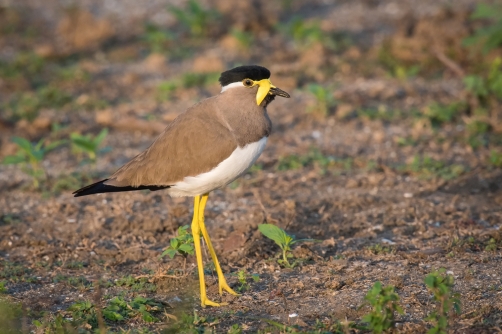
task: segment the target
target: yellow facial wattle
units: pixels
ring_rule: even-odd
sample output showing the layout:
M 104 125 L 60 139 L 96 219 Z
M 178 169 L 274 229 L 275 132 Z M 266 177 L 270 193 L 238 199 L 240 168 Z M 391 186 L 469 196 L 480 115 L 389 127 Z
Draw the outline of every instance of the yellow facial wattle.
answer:
M 268 94 L 269 94 L 271 88 L 277 88 L 271 83 L 270 79 L 264 79 L 257 81 L 253 81 L 254 85 L 258 85 L 258 91 L 256 97 L 257 105 L 260 105 Z

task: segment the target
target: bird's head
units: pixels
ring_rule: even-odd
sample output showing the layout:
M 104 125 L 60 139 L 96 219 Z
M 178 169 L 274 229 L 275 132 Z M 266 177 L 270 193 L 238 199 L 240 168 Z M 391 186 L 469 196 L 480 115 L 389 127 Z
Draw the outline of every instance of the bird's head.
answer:
M 257 105 L 267 106 L 270 102 L 274 100 L 275 96 L 281 96 L 287 98 L 291 97 L 289 94 L 273 85 L 270 79 L 270 71 L 263 67 L 255 65 L 250 65 L 248 66 L 240 66 L 224 72 L 220 76 L 219 81 L 222 87 L 222 92 L 226 91 L 226 90 L 238 87 L 244 87 L 256 90 L 256 101 Z

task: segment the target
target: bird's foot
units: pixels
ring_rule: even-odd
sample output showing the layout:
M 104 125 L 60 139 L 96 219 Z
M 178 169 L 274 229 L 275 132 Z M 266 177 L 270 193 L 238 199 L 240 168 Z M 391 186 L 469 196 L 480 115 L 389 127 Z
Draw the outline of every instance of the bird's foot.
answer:
M 219 292 L 221 296 L 224 290 L 229 293 L 233 295 L 238 296 L 239 294 L 229 287 L 224 277 L 220 277 L 222 278 L 219 278 Z
M 201 306 L 204 307 L 208 306 L 217 307 L 228 305 L 228 303 L 217 303 L 210 300 L 206 297 L 202 297 L 204 298 L 201 298 Z

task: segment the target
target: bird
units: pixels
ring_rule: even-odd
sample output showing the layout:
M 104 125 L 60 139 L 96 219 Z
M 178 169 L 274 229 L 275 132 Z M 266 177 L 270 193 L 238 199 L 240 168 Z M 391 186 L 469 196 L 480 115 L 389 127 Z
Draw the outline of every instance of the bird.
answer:
M 212 301 L 207 297 L 200 240 L 202 234 L 217 272 L 220 296 L 225 291 L 233 295 L 238 295 L 227 283 L 221 268 L 205 225 L 204 212 L 209 193 L 214 190 L 226 186 L 241 176 L 253 165 L 264 149 L 272 128 L 272 124 L 267 112 L 267 107 L 277 96 L 289 98 L 289 94 L 272 84 L 270 77 L 271 73 L 267 68 L 256 65 L 247 65 L 233 68 L 222 73 L 219 78 L 221 89 L 220 93 L 199 102 L 177 116 L 161 133 L 148 148 L 129 161 L 108 178 L 84 187 L 72 193 L 76 197 L 102 193 L 133 191 L 147 189 L 153 191 L 163 190 L 172 197 L 194 197 L 193 217 L 191 225 L 199 278 L 201 307 L 226 305 Z

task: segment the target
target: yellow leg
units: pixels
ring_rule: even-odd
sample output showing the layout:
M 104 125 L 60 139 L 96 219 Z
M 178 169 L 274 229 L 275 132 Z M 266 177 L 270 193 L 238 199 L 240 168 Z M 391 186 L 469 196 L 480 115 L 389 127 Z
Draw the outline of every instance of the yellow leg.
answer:
M 204 219 L 204 211 L 208 198 L 208 194 L 204 194 L 200 200 L 200 203 L 198 211 L 198 221 L 200 229 L 205 240 L 210 253 L 217 272 L 219 285 L 219 290 L 220 296 L 224 290 L 234 295 L 239 295 L 235 291 L 230 288 L 227 283 L 220 266 L 215 252 L 213 247 L 208 233 L 205 226 Z
M 196 196 L 194 202 L 194 214 L 191 227 L 192 229 L 198 269 L 200 287 L 201 303 L 202 307 L 209 306 L 220 306 L 220 304 L 211 301 L 207 298 L 205 282 L 204 275 L 204 271 L 202 258 L 202 254 L 200 242 L 200 234 L 201 230 L 199 220 L 200 196 Z

